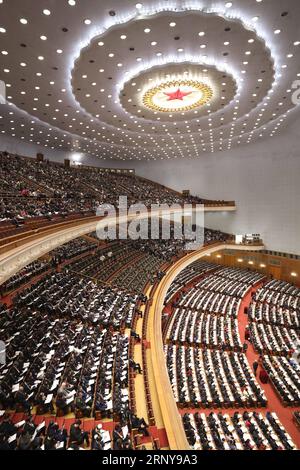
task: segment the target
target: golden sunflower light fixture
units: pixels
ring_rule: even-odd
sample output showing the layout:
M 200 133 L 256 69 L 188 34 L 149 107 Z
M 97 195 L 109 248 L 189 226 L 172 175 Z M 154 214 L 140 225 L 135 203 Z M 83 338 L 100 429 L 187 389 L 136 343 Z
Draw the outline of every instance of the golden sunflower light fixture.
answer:
M 194 80 L 175 80 L 162 83 L 146 91 L 142 99 L 145 106 L 157 112 L 166 112 L 170 113 L 179 112 L 186 112 L 207 104 L 213 96 L 213 92 L 210 86 L 200 81 Z

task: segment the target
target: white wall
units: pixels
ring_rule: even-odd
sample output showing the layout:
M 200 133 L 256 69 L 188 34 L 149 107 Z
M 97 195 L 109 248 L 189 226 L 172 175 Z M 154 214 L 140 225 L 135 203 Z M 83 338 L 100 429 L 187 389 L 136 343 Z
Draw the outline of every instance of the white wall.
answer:
M 37 153 L 39 152 L 44 154 L 44 158 L 52 161 L 64 163 L 64 159 L 69 159 L 73 162 L 75 153 L 61 150 L 53 150 L 49 148 L 21 141 L 21 140 L 6 136 L 0 134 L 0 151 L 6 151 L 10 153 L 35 158 Z M 134 164 L 130 162 L 119 161 L 115 160 L 100 160 L 99 158 L 85 154 L 80 154 L 81 156 L 79 161 L 86 165 L 97 166 L 107 168 L 134 168 Z
M 149 164 L 138 162 L 135 166 L 137 174 L 159 182 L 178 190 L 190 189 L 192 193 L 208 198 L 219 199 L 235 200 L 238 208 L 236 213 L 210 214 L 206 215 L 206 227 L 217 228 L 235 233 L 260 233 L 264 239 L 267 249 L 289 253 L 300 254 L 300 151 L 299 147 L 300 135 L 300 119 L 289 128 L 283 131 L 282 135 L 225 152 L 210 153 L 202 156 L 197 160 L 193 159 L 153 162 Z

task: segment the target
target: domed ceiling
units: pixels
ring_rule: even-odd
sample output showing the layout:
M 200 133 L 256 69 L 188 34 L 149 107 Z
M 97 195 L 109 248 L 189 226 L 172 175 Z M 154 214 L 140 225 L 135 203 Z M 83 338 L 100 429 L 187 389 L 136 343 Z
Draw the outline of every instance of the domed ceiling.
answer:
M 164 1 L 94 0 L 0 0 L 0 79 L 6 83 L 7 103 L 0 105 L 0 133 L 11 136 L 46 147 L 90 153 L 102 159 L 137 160 L 152 160 L 174 158 L 200 158 L 203 153 L 217 152 L 248 144 L 263 137 L 273 137 L 293 118 L 296 105 L 292 103 L 293 84 L 300 75 L 299 53 L 300 49 L 300 2 L 296 0 L 236 0 L 231 2 L 217 1 Z

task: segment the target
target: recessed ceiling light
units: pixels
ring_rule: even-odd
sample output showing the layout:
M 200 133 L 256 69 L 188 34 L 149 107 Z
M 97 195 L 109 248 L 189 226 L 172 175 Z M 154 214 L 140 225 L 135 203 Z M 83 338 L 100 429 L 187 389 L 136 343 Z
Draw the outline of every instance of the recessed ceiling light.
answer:
M 296 46 L 300 45 L 300 41 L 295 41 L 294 44 Z
M 25 67 L 26 67 L 26 63 L 22 62 L 21 61 L 20 66 Z
M 57 53 L 60 54 L 64 51 L 60 49 L 57 49 Z
M 138 11 L 139 10 L 142 8 L 143 8 L 143 4 L 141 3 L 136 3 L 135 7 Z
M 175 27 L 176 25 L 176 23 L 174 22 L 170 22 L 169 25 L 171 27 Z
M 71 6 L 75 6 L 76 5 L 76 1 L 74 0 L 68 0 L 69 5 Z
M 153 46 L 157 45 L 157 42 L 156 41 L 152 41 L 151 44 L 151 46 Z
M 206 49 L 206 44 L 202 44 L 201 46 L 200 44 L 200 48 L 204 49 L 205 47 Z
M 142 61 L 142 59 L 143 58 L 139 57 L 136 59 L 138 62 Z
M 293 54 L 287 54 L 287 58 L 292 58 L 293 56 Z
M 99 43 L 98 41 L 98 46 L 102 46 L 100 47 L 104 46 L 104 42 L 100 41 Z
M 90 25 L 91 24 L 91 20 L 89 19 L 85 19 L 84 22 L 86 25 Z
M 202 37 L 203 36 L 205 35 L 205 32 L 202 31 L 197 34 Z
M 124 40 L 128 37 L 127 36 L 123 34 L 123 35 L 120 36 L 121 39 Z
M 0 33 L 6 33 L 6 29 L 2 27 L 0 27 Z
M 254 16 L 252 19 L 253 22 L 257 22 L 259 18 L 259 16 Z
M 115 57 L 114 56 L 114 53 L 110 53 L 107 55 L 111 58 Z
M 248 43 L 253 43 L 254 41 L 254 39 L 250 39 L 249 38 Z
M 38 60 L 42 61 L 43 59 L 44 61 L 44 57 L 42 56 L 38 56 Z
M 233 4 L 231 3 L 233 2 L 229 2 L 225 3 L 225 5 L 226 8 L 231 8 Z
M 43 12 L 44 15 L 49 16 L 51 13 L 51 11 L 47 9 L 44 9 Z
M 230 44 L 229 41 L 225 41 L 224 44 L 226 46 Z
M 280 29 L 276 29 L 275 31 L 274 29 L 274 34 L 276 34 L 276 35 L 281 33 L 281 30 Z
M 8 69 L 4 69 L 4 70 L 5 73 L 9 73 L 11 71 Z
M 47 40 L 47 37 L 43 35 L 39 37 L 41 38 L 40 39 L 44 41 Z
M 158 57 L 162 55 L 162 54 L 163 53 L 160 52 L 156 53 L 156 57 L 157 55 Z
M 251 51 L 247 51 L 246 50 L 245 55 L 251 55 Z
M 8 52 L 4 50 L 1 52 L 3 55 L 8 55 Z
M 27 19 L 23 18 L 21 18 L 20 21 L 20 23 L 26 25 L 28 23 Z
M 146 34 L 150 33 L 151 31 L 151 29 L 149 28 L 145 28 L 144 31 Z

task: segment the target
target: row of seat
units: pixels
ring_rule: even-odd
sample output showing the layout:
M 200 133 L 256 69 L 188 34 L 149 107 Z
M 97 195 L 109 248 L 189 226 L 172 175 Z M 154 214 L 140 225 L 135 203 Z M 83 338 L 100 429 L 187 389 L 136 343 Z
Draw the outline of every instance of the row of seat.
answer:
M 209 347 L 216 349 L 242 351 L 242 345 L 239 334 L 237 319 L 230 316 L 225 316 L 209 314 L 203 312 L 180 308 L 175 308 L 167 328 L 165 339 L 169 342 L 194 345 L 195 346 Z
M 277 417 L 276 413 L 268 411 L 266 414 L 254 412 L 244 412 L 243 414 L 236 412 L 232 415 L 212 412 L 208 415 L 201 413 L 187 413 L 182 417 L 184 428 L 191 448 L 195 450 L 296 450 L 296 447 L 288 433 L 287 433 Z
M 165 347 L 167 367 L 174 395 L 177 402 L 183 406 L 214 406 L 223 407 L 234 406 L 238 407 L 255 406 L 266 406 L 267 400 L 264 392 L 258 384 L 243 353 L 239 353 L 227 352 L 181 346 L 169 345 Z

